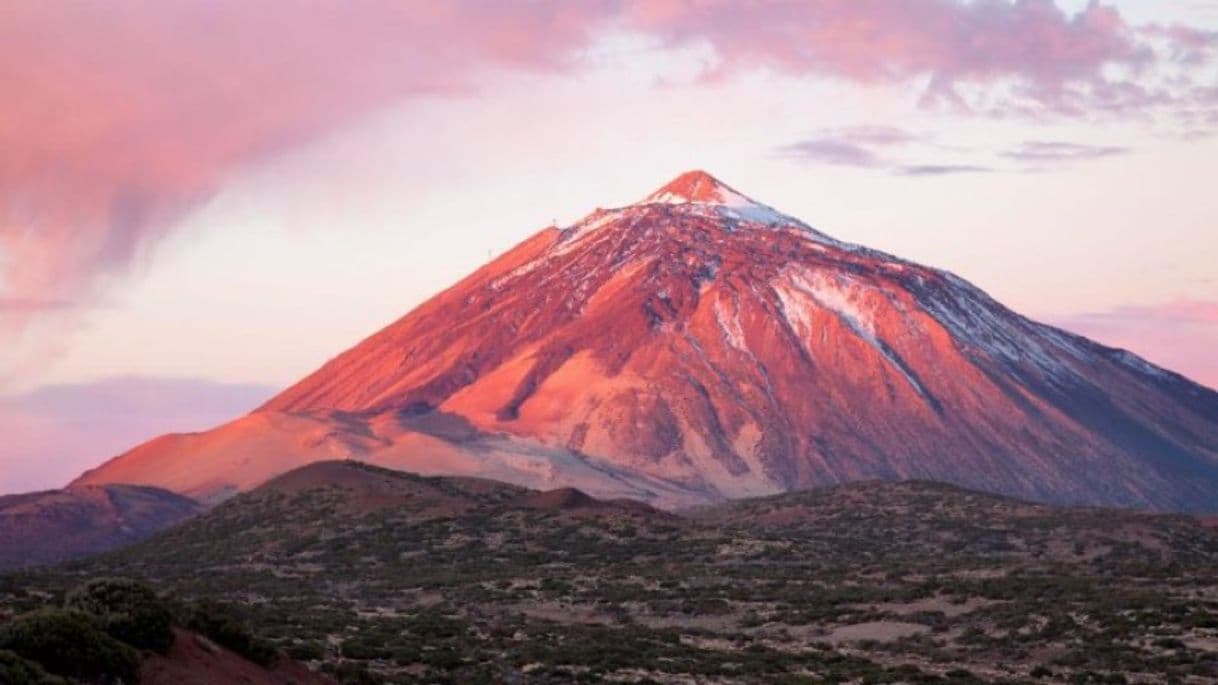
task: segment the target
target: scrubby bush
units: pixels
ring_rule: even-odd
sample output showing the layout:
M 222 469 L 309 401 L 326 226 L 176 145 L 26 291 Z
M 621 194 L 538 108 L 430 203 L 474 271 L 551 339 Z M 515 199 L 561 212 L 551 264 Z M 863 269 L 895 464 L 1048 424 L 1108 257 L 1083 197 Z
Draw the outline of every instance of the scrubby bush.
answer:
M 390 658 L 393 653 L 391 649 L 380 641 L 370 640 L 360 636 L 356 636 L 344 640 L 341 647 L 342 656 L 349 659 L 365 660 Z
M 218 644 L 231 650 L 260 665 L 271 666 L 278 658 L 278 652 L 272 644 L 255 636 L 229 608 L 216 602 L 205 601 L 191 605 L 186 626 L 204 635 Z
M 0 629 L 0 648 L 36 662 L 51 673 L 89 681 L 119 680 L 125 683 L 135 683 L 138 672 L 138 655 L 134 650 L 118 641 L 99 628 L 90 616 L 80 612 L 61 609 L 40 609 L 14 618 Z
M 340 663 L 333 669 L 332 673 L 337 680 L 345 685 L 378 685 L 381 681 L 369 672 L 366 665 L 361 663 L 348 661 Z
M 173 616 L 167 604 L 151 589 L 141 584 L 126 580 L 99 579 L 90 582 L 69 593 L 65 602 L 66 608 L 92 615 L 100 627 L 113 637 L 134 647 L 166 654 L 172 646 L 174 638 L 172 630 Z
M 6 650 L 0 650 L 0 683 L 7 685 L 66 685 L 66 681 L 49 674 L 40 666 L 36 663 L 25 659 L 13 652 Z
M 313 640 L 309 640 L 296 643 L 287 648 L 287 653 L 291 658 L 302 661 L 315 661 L 322 660 L 326 655 L 326 651 L 324 646 L 321 642 Z

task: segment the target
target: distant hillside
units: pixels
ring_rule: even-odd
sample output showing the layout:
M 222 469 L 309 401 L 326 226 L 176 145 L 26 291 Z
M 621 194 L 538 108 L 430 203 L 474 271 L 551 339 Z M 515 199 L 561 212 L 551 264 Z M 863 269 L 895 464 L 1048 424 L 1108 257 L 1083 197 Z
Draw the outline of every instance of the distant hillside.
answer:
M 281 649 L 316 669 L 346 673 L 353 682 L 640 682 L 777 683 L 830 682 L 905 683 L 1218 683 L 1218 531 L 1190 518 L 1115 510 L 1053 508 L 927 482 L 865 483 L 723 504 L 674 516 L 637 503 L 601 501 L 574 490 L 541 492 L 475 479 L 420 477 L 348 462 L 330 462 L 290 473 L 147 541 L 89 561 L 0 581 L 0 605 L 18 606 L 93 576 L 129 576 L 190 597 L 236 601 L 246 620 Z
M 107 485 L 103 486 L 74 486 L 67 489 L 15 495 L 0 496 L 0 570 L 55 563 L 78 558 L 144 539 L 153 533 L 198 514 L 202 509 L 199 504 L 187 498 L 159 488 L 128 485 Z

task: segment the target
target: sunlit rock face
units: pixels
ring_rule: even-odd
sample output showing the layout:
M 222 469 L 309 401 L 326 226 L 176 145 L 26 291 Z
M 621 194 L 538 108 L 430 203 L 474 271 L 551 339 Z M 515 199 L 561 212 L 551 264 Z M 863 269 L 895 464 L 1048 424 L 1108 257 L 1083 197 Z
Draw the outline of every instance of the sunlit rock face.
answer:
M 1131 355 L 1023 318 L 952 274 L 831 238 L 730 188 L 702 171 L 682 175 L 637 204 L 594 212 L 568 228 L 547 228 L 333 360 L 248 416 L 204 434 L 161 437 L 83 476 L 82 482 L 147 482 L 208 500 L 252 487 L 292 467 L 315 460 L 348 457 L 419 472 L 486 476 L 540 488 L 576 486 L 598 496 L 627 496 L 671 507 L 864 479 L 928 479 L 1043 501 L 1206 511 L 1218 510 L 1218 394 Z

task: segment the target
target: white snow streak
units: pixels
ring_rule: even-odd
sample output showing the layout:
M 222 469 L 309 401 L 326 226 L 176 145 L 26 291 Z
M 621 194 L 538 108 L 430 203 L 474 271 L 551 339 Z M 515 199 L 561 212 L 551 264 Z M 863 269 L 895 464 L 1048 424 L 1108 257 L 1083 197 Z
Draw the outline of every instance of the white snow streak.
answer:
M 865 331 L 870 336 L 874 338 L 874 319 L 872 313 L 863 307 L 860 285 L 847 279 L 827 275 L 821 272 L 797 272 L 789 274 L 791 284 L 821 306 L 835 312 L 853 328 Z
M 785 281 L 775 284 L 785 315 L 805 341 L 811 334 L 810 318 L 807 309 L 809 304 L 832 312 L 860 338 L 867 342 L 895 369 L 901 374 L 918 394 L 925 398 L 927 394 L 925 390 L 887 346 L 880 341 L 876 335 L 873 314 L 862 303 L 863 286 L 849 279 L 805 271 L 801 272 L 787 272 Z
M 738 311 L 726 312 L 722 299 L 716 299 L 714 309 L 718 324 L 726 340 L 732 348 L 745 352 L 749 352 L 738 316 Z
M 1071 359 L 1086 361 L 1091 354 L 1073 340 L 1050 327 L 1033 322 L 1003 308 L 974 286 L 955 275 L 944 272 L 949 288 L 942 292 L 936 292 L 922 301 L 926 309 L 958 339 L 968 343 L 997 359 L 1015 364 L 1025 364 L 1039 370 L 1046 380 L 1062 382 L 1078 376 L 1080 372 L 1072 365 Z

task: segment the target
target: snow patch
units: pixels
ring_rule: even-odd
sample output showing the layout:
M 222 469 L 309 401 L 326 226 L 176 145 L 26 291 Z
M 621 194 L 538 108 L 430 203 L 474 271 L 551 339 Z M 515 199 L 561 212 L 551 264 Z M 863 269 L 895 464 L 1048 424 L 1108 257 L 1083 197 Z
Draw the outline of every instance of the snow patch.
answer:
M 932 289 L 923 293 L 922 302 L 927 311 L 957 338 L 983 351 L 993 357 L 1013 364 L 1028 364 L 1036 368 L 1048 379 L 1061 380 L 1078 374 L 1064 361 L 1072 357 L 1079 359 L 1085 358 L 1086 353 L 1070 340 L 1047 327 L 1037 324 L 1004 309 L 982 292 L 954 274 L 943 272 L 949 287 Z
M 778 292 L 785 314 L 793 305 L 798 313 L 795 319 L 804 325 L 810 335 L 806 308 L 795 306 L 788 287 L 795 293 L 821 308 L 832 312 L 860 338 L 867 342 L 895 369 L 900 373 L 920 396 L 928 398 L 927 392 L 888 345 L 882 342 L 876 335 L 873 313 L 861 303 L 863 286 L 849 279 L 825 275 L 817 272 L 791 272 L 786 275 L 787 287 L 781 283 L 774 289 Z
M 803 300 L 799 292 L 783 281 L 772 284 L 773 289 L 778 298 L 780 307 L 784 318 L 798 337 L 802 345 L 807 349 L 806 341 L 811 335 L 811 321 L 807 311 L 807 302 Z
M 818 272 L 789 273 L 791 285 L 806 295 L 823 308 L 833 311 L 853 328 L 863 331 L 874 339 L 875 333 L 874 318 L 872 313 L 866 309 L 861 301 L 860 286 L 851 280 Z
M 600 229 L 613 223 L 624 215 L 624 210 L 598 210 L 564 230 L 564 234 L 560 244 L 551 252 L 555 254 L 563 254 L 587 237 L 595 233 Z
M 721 216 L 730 219 L 762 224 L 794 224 L 795 220 L 738 192 L 704 172 L 687 172 L 634 206 L 658 204 L 712 209 Z
M 727 218 L 739 221 L 769 225 L 791 224 L 794 220 L 790 217 L 767 206 L 756 204 L 752 204 L 745 206 L 722 206 L 718 208 L 719 213 Z
M 1139 372 L 1159 378 L 1170 378 L 1172 374 L 1159 367 L 1154 365 L 1133 353 L 1126 350 L 1118 350 L 1116 354 L 1118 361 L 1127 367 Z
M 731 347 L 744 352 L 749 352 L 740 321 L 738 309 L 727 313 L 722 299 L 716 299 L 714 306 L 716 319 L 725 339 Z

